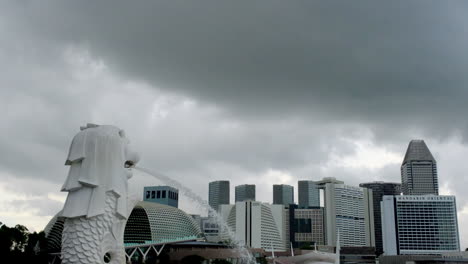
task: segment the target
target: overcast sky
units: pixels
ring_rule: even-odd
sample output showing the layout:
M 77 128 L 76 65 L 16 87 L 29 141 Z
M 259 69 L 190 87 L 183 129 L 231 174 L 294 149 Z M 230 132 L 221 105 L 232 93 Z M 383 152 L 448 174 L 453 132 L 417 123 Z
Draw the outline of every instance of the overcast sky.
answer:
M 235 184 L 257 184 L 257 200 L 272 202 L 272 184 L 282 183 L 297 186 L 297 180 L 316 180 L 332 176 L 352 185 L 377 180 L 400 182 L 400 166 L 410 139 L 424 139 L 437 160 L 441 193 L 456 195 L 462 246 L 468 246 L 468 176 L 468 73 L 468 1 L 396 1 L 282 1 L 47 1 L 7 0 L 0 3 L 0 145 L 0 221 L 9 225 L 23 224 L 33 230 L 42 230 L 53 215 L 61 209 L 66 194 L 59 192 L 68 170 L 64 164 L 70 141 L 85 123 L 112 124 L 124 129 L 142 157 L 140 165 L 163 172 L 184 183 L 207 199 L 208 181 L 230 180 L 232 201 Z M 132 194 L 141 196 L 143 185 L 157 185 L 163 183 L 136 171 L 131 183 Z M 190 213 L 198 213 L 181 193 L 181 208 Z

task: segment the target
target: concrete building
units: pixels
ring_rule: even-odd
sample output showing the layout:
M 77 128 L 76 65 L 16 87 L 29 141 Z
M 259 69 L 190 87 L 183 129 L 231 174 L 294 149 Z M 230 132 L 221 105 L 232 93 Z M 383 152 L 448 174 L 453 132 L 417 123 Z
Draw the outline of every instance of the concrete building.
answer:
M 214 181 L 209 183 L 209 204 L 214 210 L 219 211 L 219 206 L 225 204 L 229 204 L 230 202 L 230 185 L 229 181 L 224 180 L 222 181 Z
M 370 264 L 374 264 L 376 263 L 376 259 L 375 248 L 373 247 L 341 247 L 340 254 L 340 264 L 366 264 L 366 263 Z
M 455 252 L 460 250 L 457 216 L 456 201 L 454 196 L 421 195 L 419 196 L 413 195 L 411 196 L 384 196 L 381 207 L 382 209 L 382 226 L 384 255 L 406 255 L 439 254 L 449 252 Z
M 317 184 L 313 181 L 308 181 L 302 180 L 304 181 L 298 181 L 298 201 L 299 207 L 305 208 L 312 207 L 320 207 L 320 191 Z
M 391 255 L 393 256 L 381 255 L 379 258 L 379 264 L 399 264 L 403 263 L 410 264 L 455 264 L 468 263 L 468 256 L 467 252 L 450 252 L 437 255 Z
M 152 202 L 172 206 L 178 208 L 178 199 L 179 201 L 178 189 L 168 186 L 146 186 L 148 187 L 144 187 L 143 197 L 143 201 Z
M 399 195 L 401 192 L 401 183 L 374 182 L 364 183 L 360 184 L 360 187 L 371 189 L 373 194 L 373 207 L 374 219 L 375 239 L 375 243 L 376 253 L 377 257 L 383 253 L 382 230 L 381 209 L 381 202 L 384 195 Z
M 326 221 L 326 241 L 327 245 L 336 246 L 336 240 L 338 229 L 340 233 L 340 243 L 342 246 L 357 247 L 375 247 L 374 221 L 372 191 L 366 188 L 350 186 L 344 184 L 334 178 L 326 178 L 316 183 L 324 190 L 325 217 Z
M 219 225 L 213 217 L 202 217 L 199 215 L 191 215 L 200 227 L 201 231 L 205 237 L 208 242 L 216 243 L 221 242 L 221 238 L 219 232 Z
M 317 245 L 325 245 L 325 217 L 324 208 L 319 207 L 301 208 L 296 205 L 289 205 L 289 208 L 287 208 L 289 216 L 289 235 L 290 241 L 294 248 L 299 248 L 308 244 L 312 246 Z
M 294 187 L 290 185 L 286 185 L 282 184 L 280 185 L 273 185 L 273 204 L 281 204 L 285 205 L 294 204 Z
M 403 195 L 419 195 L 430 194 L 439 195 L 438 185 L 437 166 L 436 161 L 423 140 L 412 140 L 409 144 L 408 148 L 401 166 L 402 188 Z
M 251 201 L 255 201 L 256 200 L 255 185 L 251 184 L 245 184 L 243 185 L 239 185 L 235 187 L 235 202 Z
M 288 219 L 284 205 L 274 205 L 252 201 L 247 201 L 243 202 L 238 202 L 233 205 L 220 205 L 220 213 L 227 223 L 229 227 L 234 234 L 235 238 L 242 244 L 252 248 L 261 248 L 271 252 L 272 247 L 276 251 L 286 251 L 289 247 L 289 235 L 287 227 L 289 226 Z M 224 237 L 226 231 L 223 230 Z

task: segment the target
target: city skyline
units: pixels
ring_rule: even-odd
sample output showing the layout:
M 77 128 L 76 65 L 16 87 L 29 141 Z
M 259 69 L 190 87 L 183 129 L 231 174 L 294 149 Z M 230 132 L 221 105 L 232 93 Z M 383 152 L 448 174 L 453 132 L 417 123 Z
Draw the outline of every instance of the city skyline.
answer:
M 365 0 L 349 2 L 330 0 L 258 3 L 168 2 L 135 3 L 120 1 L 80 2 L 7 0 L 0 3 L 0 105 L 4 113 L 0 133 L 0 210 L 1 222 L 11 226 L 21 224 L 39 232 L 63 206 L 66 194 L 59 192 L 69 169 L 63 165 L 73 136 L 87 123 L 115 125 L 125 130 L 141 157 L 140 166 L 163 173 L 207 199 L 208 182 L 226 178 L 234 186 L 247 183 L 256 185 L 256 200 L 272 202 L 272 184 L 286 184 L 296 187 L 299 180 L 318 180 L 331 176 L 353 186 L 372 181 L 400 182 L 402 161 L 410 139 L 423 139 L 436 159 L 439 194 L 456 195 L 462 248 L 468 248 L 468 195 L 465 191 L 468 149 L 467 101 L 468 97 L 466 66 L 468 62 L 466 30 L 468 5 L 465 1 L 408 1 L 400 0 L 380 2 Z M 129 182 L 130 193 L 140 197 L 143 186 L 168 185 L 136 170 Z M 195 203 L 180 192 L 179 208 L 189 213 L 201 213 Z M 229 200 L 235 200 L 232 188 Z
M 275 250 L 284 251 L 290 242 L 297 247 L 302 243 L 336 246 L 338 236 L 343 246 L 376 247 L 377 257 L 381 254 L 388 255 L 455 252 L 460 251 L 460 243 L 455 196 L 440 196 L 432 194 L 420 195 L 401 195 L 401 184 L 377 181 L 369 183 L 361 183 L 360 187 L 347 185 L 342 181 L 333 177 L 327 177 L 317 181 L 298 181 L 297 186 L 302 187 L 303 197 L 307 197 L 311 188 L 314 193 L 323 190 L 324 207 L 295 204 L 293 200 L 293 186 L 281 184 L 273 186 L 273 204 L 255 201 L 255 185 L 247 184 L 235 186 L 236 199 L 232 205 L 229 200 L 230 184 L 229 180 L 209 181 L 209 203 L 235 232 L 235 236 L 241 244 L 245 243 L 251 247 L 267 248 L 268 240 L 264 240 L 266 234 L 254 231 L 265 225 L 271 229 L 268 234 L 279 232 L 274 236 Z M 178 190 L 169 186 L 146 186 L 143 190 L 143 201 L 178 207 L 169 200 L 171 199 L 178 201 Z M 190 221 L 206 233 L 208 241 L 216 243 L 228 239 L 225 232 L 220 233 L 214 217 L 208 216 L 192 215 Z M 419 156 L 434 159 L 425 145 L 418 149 Z M 409 149 L 404 157 L 403 165 L 410 160 L 408 153 L 416 149 Z M 128 236 L 138 236 L 138 230 L 132 230 Z M 417 181 L 411 188 L 421 189 Z M 421 143 L 421 140 L 412 140 L 409 144 Z M 314 197 L 314 204 L 320 203 L 318 197 Z M 389 198 L 395 199 L 396 203 L 392 201 L 388 202 Z M 142 214 L 135 208 L 137 216 Z M 382 213 L 381 221 L 379 214 L 375 210 Z M 384 228 L 380 229 L 380 220 Z M 420 159 L 416 162 L 425 161 L 425 159 Z M 382 200 L 382 210 L 379 209 Z

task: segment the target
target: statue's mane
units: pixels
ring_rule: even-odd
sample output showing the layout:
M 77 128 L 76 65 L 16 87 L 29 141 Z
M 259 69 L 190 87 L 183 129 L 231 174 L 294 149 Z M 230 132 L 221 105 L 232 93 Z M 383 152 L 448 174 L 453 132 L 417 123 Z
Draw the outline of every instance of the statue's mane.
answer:
M 80 128 L 80 132 L 73 138 L 66 164 L 70 166 L 69 174 L 62 188 L 62 191 L 73 192 L 78 195 L 77 191 L 81 190 L 88 197 L 91 193 L 85 188 L 92 188 L 92 195 L 89 205 L 78 213 L 72 213 L 68 215 L 82 215 L 91 216 L 101 214 L 105 205 L 104 197 L 106 192 L 113 192 L 119 197 L 126 197 L 128 174 L 127 166 L 128 146 L 129 142 L 125 135 L 124 131 L 117 127 L 109 125 L 88 124 Z M 127 209 L 119 207 L 118 210 L 121 215 L 125 215 Z M 119 199 L 119 205 L 125 202 Z

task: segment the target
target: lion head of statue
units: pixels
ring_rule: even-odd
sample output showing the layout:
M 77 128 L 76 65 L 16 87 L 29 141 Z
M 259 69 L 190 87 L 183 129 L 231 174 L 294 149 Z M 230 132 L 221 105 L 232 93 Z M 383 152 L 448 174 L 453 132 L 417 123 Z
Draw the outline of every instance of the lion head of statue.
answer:
M 69 174 L 61 190 L 69 193 L 64 209 L 64 217 L 71 217 L 85 216 L 90 217 L 104 213 L 105 199 L 108 192 L 112 192 L 118 199 L 117 211 L 120 216 L 125 218 L 127 213 L 126 203 L 128 186 L 127 181 L 132 175 L 132 169 L 139 160 L 139 155 L 131 149 L 130 143 L 123 130 L 111 125 L 103 125 L 87 124 L 87 126 L 81 127 L 80 131 L 73 138 L 65 165 L 70 166 Z

